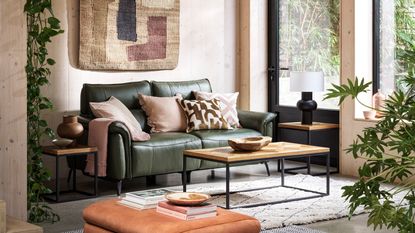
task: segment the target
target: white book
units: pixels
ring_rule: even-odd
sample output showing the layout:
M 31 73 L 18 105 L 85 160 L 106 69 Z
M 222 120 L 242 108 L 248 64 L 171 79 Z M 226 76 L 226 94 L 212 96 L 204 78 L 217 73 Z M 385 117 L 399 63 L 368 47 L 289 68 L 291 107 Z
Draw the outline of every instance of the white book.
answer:
M 193 215 L 188 215 L 178 212 L 174 211 L 158 206 L 157 205 L 156 210 L 157 212 L 163 214 L 173 217 L 183 220 L 193 220 L 206 218 L 210 217 L 214 217 L 218 214 L 217 213 L 216 211 L 208 213 Z
M 142 205 L 131 202 L 127 200 L 122 200 L 118 201 L 119 204 L 132 208 L 140 210 L 151 209 L 156 208 L 157 204 L 149 205 Z
M 164 195 L 168 193 L 170 193 L 173 191 L 166 189 L 154 189 L 152 190 L 147 190 L 134 192 L 126 193 L 125 198 L 127 200 L 144 205 L 151 204 L 155 204 L 165 199 Z

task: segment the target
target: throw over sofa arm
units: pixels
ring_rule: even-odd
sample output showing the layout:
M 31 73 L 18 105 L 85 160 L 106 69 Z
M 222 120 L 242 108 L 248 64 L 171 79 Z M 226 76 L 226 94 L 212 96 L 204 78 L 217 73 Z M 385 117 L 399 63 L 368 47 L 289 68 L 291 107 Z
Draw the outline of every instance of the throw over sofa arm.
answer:
M 262 135 L 267 136 L 273 137 L 274 125 L 277 115 L 277 114 L 266 112 L 258 112 L 248 111 L 238 110 L 238 117 L 242 126 L 242 127 L 252 129 L 259 131 Z
M 132 178 L 131 173 L 131 166 L 128 165 L 131 163 L 131 136 L 129 131 L 127 127 L 124 123 L 117 121 L 111 123 L 108 129 L 108 156 L 114 156 L 112 157 L 108 157 L 108 164 L 107 171 L 107 175 L 113 178 L 121 180 L 127 178 Z M 84 132 L 86 140 L 85 143 L 87 143 L 88 134 L 89 128 L 89 121 L 93 120 L 85 117 L 79 116 L 78 120 L 83 126 L 85 130 Z

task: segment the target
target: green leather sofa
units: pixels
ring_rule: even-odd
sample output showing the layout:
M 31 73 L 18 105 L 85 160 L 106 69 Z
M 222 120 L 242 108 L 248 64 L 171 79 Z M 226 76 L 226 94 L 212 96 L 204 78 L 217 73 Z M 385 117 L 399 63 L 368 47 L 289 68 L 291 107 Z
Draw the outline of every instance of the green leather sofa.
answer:
M 238 111 L 240 122 L 243 128 L 228 130 L 210 130 L 196 131 L 189 133 L 179 132 L 156 133 L 151 135 L 151 140 L 143 142 L 132 142 L 129 132 L 124 124 L 120 122 L 114 122 L 109 126 L 108 144 L 107 179 L 118 181 L 117 190 L 120 195 L 122 180 L 145 176 L 154 178 L 155 175 L 182 172 L 182 152 L 187 149 L 211 148 L 227 145 L 227 140 L 231 138 L 238 138 L 262 135 L 272 136 L 274 129 L 275 114 L 244 111 Z M 100 102 L 108 100 L 112 95 L 124 103 L 131 111 L 145 131 L 149 132 L 149 127 L 146 123 L 146 116 L 140 105 L 137 97 L 138 93 L 161 97 L 169 97 L 180 93 L 186 99 L 194 99 L 192 91 L 201 91 L 212 92 L 211 85 L 207 79 L 200 80 L 179 82 L 154 82 L 145 81 L 117 84 L 84 84 L 81 94 L 81 105 L 79 121 L 83 124 L 85 131 L 83 137 L 83 143 L 87 143 L 88 123 L 94 117 L 89 106 L 89 102 Z M 192 159 L 187 166 L 189 172 L 195 170 L 216 168 L 221 166 L 220 164 Z

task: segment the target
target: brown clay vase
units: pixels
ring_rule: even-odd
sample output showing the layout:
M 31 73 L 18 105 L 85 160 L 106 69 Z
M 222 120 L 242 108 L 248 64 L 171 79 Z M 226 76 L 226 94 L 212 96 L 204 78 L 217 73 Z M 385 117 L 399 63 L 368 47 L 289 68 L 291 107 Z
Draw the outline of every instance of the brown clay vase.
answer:
M 82 134 L 84 130 L 83 126 L 78 121 L 77 116 L 69 115 L 65 115 L 67 116 L 63 116 L 63 122 L 59 125 L 57 129 L 57 133 L 61 138 L 74 139 L 74 140 L 80 137 Z

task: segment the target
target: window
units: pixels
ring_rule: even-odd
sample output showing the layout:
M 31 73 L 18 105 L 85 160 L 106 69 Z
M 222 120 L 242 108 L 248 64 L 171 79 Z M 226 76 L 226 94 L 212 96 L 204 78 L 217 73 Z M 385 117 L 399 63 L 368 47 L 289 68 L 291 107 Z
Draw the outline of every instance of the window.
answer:
M 332 83 L 339 84 L 340 78 L 339 31 L 339 16 L 340 0 L 278 0 L 279 8 L 279 28 L 278 32 L 279 38 L 279 67 L 281 71 L 279 73 L 278 96 L 278 105 L 287 106 L 296 106 L 297 101 L 301 98 L 301 94 L 296 92 L 290 92 L 290 86 L 289 71 L 323 71 L 325 78 L 325 85 L 326 89 L 330 88 Z M 313 99 L 317 101 L 320 109 L 338 109 L 337 100 L 332 100 L 322 101 L 323 97 L 325 93 L 313 93 Z
M 374 61 L 374 93 L 377 89 L 381 89 L 384 93 L 389 94 L 397 88 L 405 88 L 400 85 L 400 79 L 406 75 L 414 67 L 415 61 L 415 0 L 381 0 L 383 1 L 374 0 Z

